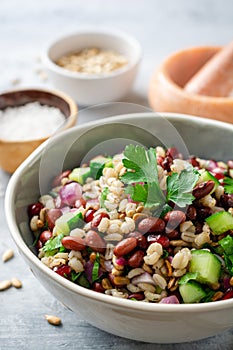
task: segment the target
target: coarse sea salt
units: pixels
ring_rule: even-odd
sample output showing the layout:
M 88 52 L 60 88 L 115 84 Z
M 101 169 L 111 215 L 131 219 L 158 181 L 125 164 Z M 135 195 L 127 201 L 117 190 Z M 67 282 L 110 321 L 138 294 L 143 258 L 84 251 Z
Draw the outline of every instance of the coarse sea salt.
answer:
M 22 106 L 14 107 L 8 107 L 4 110 L 0 110 L 0 139 L 3 139 L 13 141 L 17 141 L 37 139 L 43 138 L 51 135 L 57 131 L 62 125 L 65 121 L 65 117 L 63 113 L 58 108 L 46 105 L 42 105 L 38 102 L 32 102 L 26 104 Z

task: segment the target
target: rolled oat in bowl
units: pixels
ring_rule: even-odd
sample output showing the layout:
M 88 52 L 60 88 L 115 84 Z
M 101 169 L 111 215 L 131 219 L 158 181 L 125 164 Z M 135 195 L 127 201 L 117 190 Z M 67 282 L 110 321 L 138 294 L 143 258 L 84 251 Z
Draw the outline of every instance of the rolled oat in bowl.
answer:
M 201 159 L 196 156 L 185 159 L 175 148 L 165 149 L 161 147 L 146 149 L 140 146 L 127 145 L 123 153 L 110 156 L 100 156 L 93 158 L 86 166 L 64 171 L 54 179 L 49 193 L 40 197 L 37 202 L 30 205 L 28 211 L 39 259 L 56 273 L 76 284 L 95 291 L 120 298 L 155 303 L 202 303 L 233 298 L 232 278 L 233 274 L 233 163 L 231 159 L 227 162 Z

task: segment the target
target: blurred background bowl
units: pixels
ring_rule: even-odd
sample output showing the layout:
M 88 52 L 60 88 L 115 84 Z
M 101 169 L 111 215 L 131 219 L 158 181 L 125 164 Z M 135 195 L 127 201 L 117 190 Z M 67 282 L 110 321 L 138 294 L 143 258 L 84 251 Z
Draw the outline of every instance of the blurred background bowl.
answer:
M 215 54 L 221 49 L 221 47 L 211 46 L 204 47 L 189 48 L 175 53 L 169 56 L 154 72 L 150 82 L 148 95 L 150 104 L 153 110 L 160 112 L 173 112 L 189 114 L 218 120 L 226 122 L 233 122 L 233 97 L 212 97 L 193 94 L 186 92 L 183 88 L 193 75 Z
M 136 76 L 141 58 L 141 47 L 138 41 L 129 35 L 119 31 L 101 30 L 84 30 L 79 32 L 62 37 L 51 43 L 48 47 L 42 59 L 49 77 L 56 88 L 64 91 L 74 98 L 77 103 L 85 106 L 114 101 L 118 101 L 130 91 Z M 92 74 L 87 74 L 75 72 L 64 68 L 56 64 L 57 60 L 64 55 L 80 51 L 89 48 L 97 48 L 105 50 L 110 50 L 125 56 L 128 61 L 126 65 L 121 68 L 108 73 Z
M 36 277 L 52 295 L 85 320 L 96 327 L 119 336 L 141 341 L 159 343 L 176 343 L 192 341 L 213 335 L 233 327 L 233 299 L 199 304 L 161 304 L 127 300 L 99 293 L 82 287 L 60 276 L 42 263 L 39 259 L 33 245 L 34 238 L 29 226 L 28 205 L 35 202 L 41 194 L 47 193 L 55 176 L 63 170 L 77 167 L 87 155 L 92 158 L 104 150 L 111 154 L 115 154 L 127 144 L 134 142 L 147 146 L 157 145 L 166 142 L 172 144 L 181 151 L 181 147 L 185 148 L 191 154 L 205 158 L 225 161 L 232 158 L 233 138 L 233 125 L 205 119 L 169 113 L 161 116 L 155 113 L 136 113 L 109 118 L 78 126 L 52 138 L 42 145 L 19 167 L 10 180 L 6 194 L 5 207 L 7 222 L 13 238 L 19 250 Z M 219 142 L 216 148 L 216 138 Z
M 8 107 L 18 107 L 33 102 L 39 102 L 40 104 L 58 108 L 65 116 L 65 122 L 60 126 L 56 132 L 65 130 L 75 125 L 77 117 L 77 106 L 73 100 L 68 96 L 58 91 L 47 90 L 43 89 L 21 89 L 5 92 L 0 95 L 0 110 L 4 110 Z M 43 142 L 51 135 L 37 139 L 27 139 L 24 140 L 16 139 L 17 140 L 0 138 L 0 167 L 6 171 L 6 172 L 13 173 L 18 166 Z M 46 131 L 46 126 L 42 125 L 42 126 Z

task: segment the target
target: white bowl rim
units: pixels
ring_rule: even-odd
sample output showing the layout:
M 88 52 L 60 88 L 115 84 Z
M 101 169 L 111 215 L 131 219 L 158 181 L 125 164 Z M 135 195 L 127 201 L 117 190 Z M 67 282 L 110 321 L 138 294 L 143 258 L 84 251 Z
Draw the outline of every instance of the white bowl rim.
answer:
M 117 307 L 140 312 L 153 313 L 157 312 L 168 313 L 172 312 L 179 313 L 187 312 L 190 313 L 209 312 L 233 307 L 233 299 L 224 300 L 199 304 L 170 304 L 148 303 L 141 301 L 133 301 L 128 299 L 118 298 L 104 294 L 98 293 L 80 286 L 62 277 L 55 273 L 41 262 L 33 253 L 23 240 L 12 215 L 14 204 L 12 200 L 15 189 L 15 184 L 19 179 L 24 168 L 30 166 L 31 161 L 35 158 L 39 156 L 49 141 L 48 139 L 34 151 L 16 170 L 12 176 L 7 187 L 5 198 L 5 212 L 6 218 L 11 235 L 14 241 L 19 249 L 31 263 L 35 265 L 37 269 L 44 273 L 56 283 L 67 289 L 84 297 L 88 298 Z M 87 127 L 98 126 L 99 124 L 116 123 L 124 122 L 124 119 L 129 117 L 133 119 L 137 118 L 148 117 L 154 118 L 158 113 L 152 112 L 147 112 L 143 113 L 138 113 L 126 114 L 102 119 L 83 124 L 75 127 L 55 136 L 54 138 L 62 138 L 65 132 L 66 135 L 73 132 L 77 128 L 81 129 Z M 205 125 L 207 124 L 221 128 L 229 128 L 233 131 L 233 124 L 223 122 L 194 116 L 176 113 L 164 112 L 159 114 L 159 115 L 165 118 L 173 118 L 177 120 L 185 120 L 189 117 L 196 122 Z
M 136 38 L 131 35 L 120 30 L 104 28 L 83 28 L 78 31 L 61 36 L 58 37 L 52 41 L 48 44 L 46 50 L 41 54 L 42 61 L 47 68 L 63 76 L 82 80 L 86 80 L 109 79 L 123 74 L 128 71 L 135 66 L 141 61 L 142 57 L 142 50 L 141 46 L 139 42 Z M 49 52 L 54 45 L 66 39 L 77 36 L 86 34 L 101 35 L 106 36 L 106 35 L 120 38 L 131 43 L 134 46 L 137 53 L 131 61 L 121 68 L 111 72 L 103 74 L 87 74 L 75 72 L 69 70 L 61 67 L 56 64 L 50 57 Z

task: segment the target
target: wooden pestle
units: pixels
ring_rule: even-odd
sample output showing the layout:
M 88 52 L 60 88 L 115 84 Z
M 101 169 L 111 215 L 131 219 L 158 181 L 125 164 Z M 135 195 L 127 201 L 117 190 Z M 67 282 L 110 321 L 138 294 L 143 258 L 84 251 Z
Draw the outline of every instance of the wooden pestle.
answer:
M 183 88 L 188 92 L 201 95 L 220 97 L 226 97 L 231 95 L 233 91 L 233 41 L 222 49 L 211 58 L 203 66 L 188 82 Z

